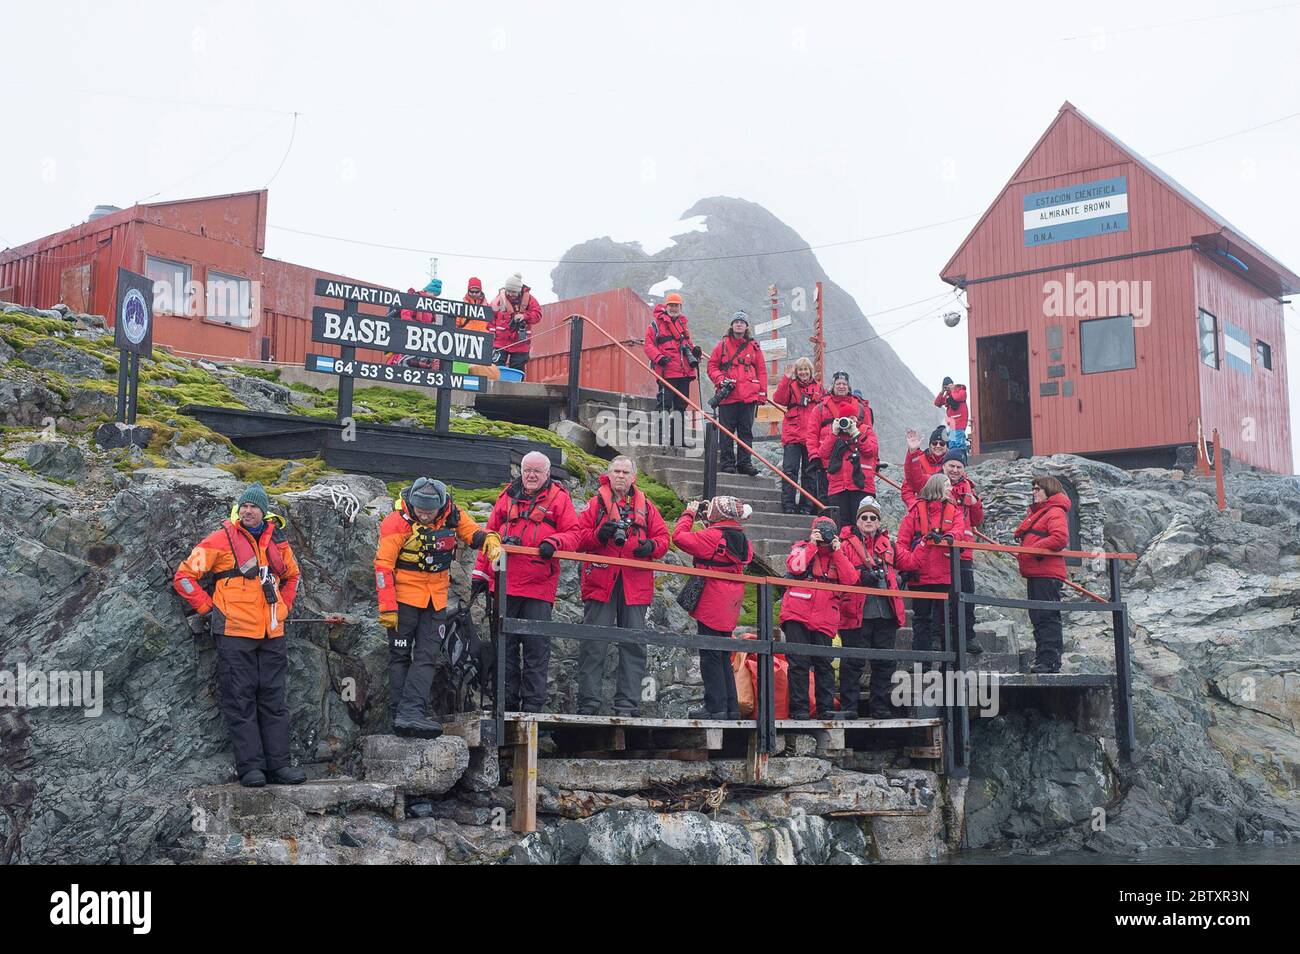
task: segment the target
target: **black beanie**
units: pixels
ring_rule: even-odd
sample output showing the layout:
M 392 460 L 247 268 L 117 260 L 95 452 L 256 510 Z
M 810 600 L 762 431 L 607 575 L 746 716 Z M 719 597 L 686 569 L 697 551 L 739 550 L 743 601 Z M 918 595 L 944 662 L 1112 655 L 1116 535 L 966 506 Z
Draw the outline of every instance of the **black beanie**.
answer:
M 954 383 L 952 377 L 944 377 L 943 381 L 942 383 L 944 387 L 950 386 Z
M 930 436 L 930 443 L 933 443 L 937 441 L 946 441 L 946 426 L 937 426 Z

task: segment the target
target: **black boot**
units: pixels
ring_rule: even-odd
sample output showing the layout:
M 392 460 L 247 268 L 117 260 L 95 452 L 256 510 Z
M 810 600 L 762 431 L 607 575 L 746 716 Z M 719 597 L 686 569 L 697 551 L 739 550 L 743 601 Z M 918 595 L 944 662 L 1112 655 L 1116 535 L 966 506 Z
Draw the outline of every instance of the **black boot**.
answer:
M 239 781 L 241 786 L 254 788 L 266 786 L 267 781 L 266 776 L 262 770 L 258 769 L 252 769 L 240 776 Z
M 418 715 L 403 715 L 399 714 L 394 722 L 394 731 L 397 736 L 430 739 L 437 739 L 443 733 L 443 727 L 441 723 L 426 716 Z
M 728 716 L 727 712 L 712 712 L 704 707 L 688 711 L 688 718 L 698 720 L 726 720 Z
M 759 472 L 752 463 L 747 462 L 737 466 L 737 473 L 752 476 L 758 476 Z
M 1034 662 L 1031 668 L 1031 673 L 1042 674 L 1048 674 L 1059 673 L 1061 665 L 1060 658 L 1055 653 L 1037 653 Z
M 284 785 L 296 785 L 305 782 L 307 777 L 305 770 L 300 767 L 289 766 L 268 770 L 268 780 L 271 784 Z
M 724 465 L 719 468 L 721 473 L 730 474 L 736 474 L 737 472 L 735 465 Z
M 975 656 L 981 655 L 984 651 L 983 647 L 975 637 L 971 636 L 966 640 L 966 650 L 967 654 Z

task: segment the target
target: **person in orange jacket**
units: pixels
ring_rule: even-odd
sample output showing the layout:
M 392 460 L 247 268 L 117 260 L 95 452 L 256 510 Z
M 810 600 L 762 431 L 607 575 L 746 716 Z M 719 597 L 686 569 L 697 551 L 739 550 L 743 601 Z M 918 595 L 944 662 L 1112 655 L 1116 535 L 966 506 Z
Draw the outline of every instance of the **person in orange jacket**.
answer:
M 489 560 L 495 560 L 501 551 L 498 534 L 481 529 L 474 519 L 455 505 L 444 483 L 422 476 L 402 492 L 392 511 L 381 521 L 374 565 L 380 622 L 389 636 L 389 711 L 395 735 L 437 738 L 443 726 L 426 711 L 440 647 L 439 623 L 446 620 L 450 568 L 458 543 L 478 549 Z
M 261 787 L 268 783 L 299 784 L 307 778 L 302 768 L 290 766 L 288 709 L 284 693 L 288 654 L 283 627 L 297 595 L 300 569 L 284 533 L 284 518 L 270 512 L 270 502 L 260 483 L 253 483 L 241 494 L 229 518 L 198 544 L 176 570 L 172 586 L 193 610 L 188 623 L 197 636 L 210 629 L 216 649 L 221 710 L 230 728 L 239 782 L 246 787 Z M 202 585 L 208 577 L 214 581 L 211 594 Z

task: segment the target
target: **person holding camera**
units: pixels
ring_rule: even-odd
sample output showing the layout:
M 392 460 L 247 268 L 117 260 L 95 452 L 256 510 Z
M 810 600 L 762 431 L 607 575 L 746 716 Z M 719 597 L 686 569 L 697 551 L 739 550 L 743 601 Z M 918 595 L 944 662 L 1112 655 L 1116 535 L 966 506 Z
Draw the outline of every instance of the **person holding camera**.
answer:
M 744 443 L 739 445 L 725 434 L 720 434 L 719 466 L 722 473 L 739 473 L 757 477 L 758 472 L 752 463 L 749 447 L 753 444 L 752 427 L 757 408 L 767 397 L 767 370 L 761 349 L 750 333 L 748 314 L 741 309 L 733 314 L 728 335 L 722 339 L 712 351 L 707 366 L 707 374 L 717 390 L 710 404 L 717 409 L 718 420 Z
M 260 483 L 253 483 L 243 492 L 222 526 L 199 542 L 174 573 L 173 587 L 193 611 L 186 619 L 195 637 L 210 631 L 216 648 L 220 708 L 230 730 L 238 780 L 244 787 L 260 787 L 268 784 L 299 784 L 307 778 L 303 769 L 290 765 L 290 722 L 284 689 L 289 656 L 283 627 L 297 596 L 300 569 L 286 536 L 284 518 L 270 512 L 270 502 Z M 214 580 L 211 595 L 200 583 L 208 576 Z
M 391 512 L 381 521 L 374 563 L 379 619 L 389 637 L 389 714 L 395 735 L 435 738 L 442 734 L 442 724 L 427 711 L 441 644 L 438 628 L 447 618 L 450 569 L 458 544 L 480 549 L 480 560 L 495 559 L 499 552 L 499 535 L 481 529 L 475 520 L 454 504 L 445 483 L 423 476 L 402 491 Z
M 691 382 L 697 378 L 699 365 L 703 355 L 702 349 L 693 342 L 683 308 L 683 298 L 678 292 L 668 292 L 663 303 L 655 307 L 652 322 L 645 335 L 644 350 L 654 372 L 666 379 L 683 395 L 689 397 Z M 670 414 L 660 431 L 667 446 L 685 446 L 685 425 L 688 406 L 685 399 L 658 382 L 658 411 Z
M 894 546 L 882 522 L 880 506 L 874 496 L 867 496 L 859 503 L 854 525 L 840 531 L 843 548 L 858 574 L 856 585 L 881 589 L 899 590 L 899 582 L 895 568 Z M 905 624 L 903 597 L 846 593 L 841 598 L 839 629 L 842 645 L 849 648 L 895 649 L 897 629 Z M 867 714 L 872 719 L 892 718 L 895 714 L 890 701 L 891 684 L 896 665 L 890 660 L 871 660 Z M 862 675 L 866 660 L 840 657 L 840 710 L 836 717 L 847 720 L 859 719 Z
M 940 391 L 934 401 L 934 406 L 944 409 L 947 432 L 947 445 L 949 449 L 959 449 L 964 451 L 968 446 L 966 432 L 968 421 L 967 389 L 965 385 L 954 384 L 952 377 L 945 377 Z
M 612 459 L 605 474 L 600 477 L 598 490 L 578 517 L 576 528 L 557 535 L 542 546 L 627 559 L 656 560 L 669 550 L 669 532 L 657 507 L 636 484 L 636 467 L 631 459 L 622 455 Z M 584 624 L 618 627 L 640 632 L 646 630 L 646 613 L 655 593 L 653 570 L 583 562 L 580 566 L 581 596 L 584 602 Z M 614 706 L 616 716 L 634 716 L 639 714 L 646 660 L 645 644 L 619 641 Z M 577 703 L 578 714 L 599 714 L 603 701 L 602 682 L 609 643 L 582 639 L 578 648 Z
M 961 508 L 953 498 L 951 483 L 944 474 L 938 473 L 931 476 L 922 488 L 915 502 L 901 521 L 895 546 L 895 555 L 898 568 L 916 575 L 916 583 L 908 588 L 930 592 L 947 592 L 951 583 L 950 548 L 944 544 L 965 539 L 966 527 Z M 913 618 L 913 649 L 920 651 L 942 649 L 945 604 L 939 600 L 912 600 Z
M 1033 478 L 1031 490 L 1032 502 L 1025 517 L 1013 533 L 1019 544 L 1026 547 L 1056 551 L 1065 550 L 1069 543 L 1069 513 L 1071 502 L 1059 479 L 1044 475 Z M 1031 554 L 1017 554 L 1020 572 L 1027 582 L 1027 599 L 1059 602 L 1062 583 L 1067 578 L 1065 558 Z M 1032 673 L 1055 673 L 1060 671 L 1063 639 L 1061 614 L 1059 610 L 1030 609 L 1029 614 L 1033 628 L 1036 650 Z
M 520 273 L 516 272 L 509 277 L 490 306 L 494 313 L 490 329 L 494 334 L 494 363 L 523 371 L 528 360 L 531 344 L 529 337 L 531 329 L 541 321 L 542 314 L 540 306 L 529 287 L 524 284 Z
M 905 506 L 910 509 L 915 502 L 921 489 L 933 474 L 942 472 L 944 460 L 948 450 L 944 427 L 936 427 L 930 436 L 927 449 L 922 451 L 920 433 L 913 428 L 908 428 L 906 432 L 906 440 L 908 448 L 904 464 L 904 477 L 901 494 Z
M 717 496 L 706 503 L 695 501 L 689 503 L 676 523 L 672 536 L 673 545 L 693 557 L 693 566 L 741 576 L 754 556 L 753 549 L 740 525 L 752 512 L 750 506 L 731 496 Z M 696 621 L 699 635 L 731 638 L 738 622 L 746 584 L 713 578 L 690 577 L 682 588 L 678 601 Z M 704 689 L 704 707 L 689 712 L 689 717 L 695 719 L 740 719 L 740 713 L 730 654 L 724 651 L 699 650 L 699 663 Z M 702 518 L 707 526 L 697 532 L 693 528 L 697 518 Z
M 838 530 L 853 525 L 857 505 L 864 494 L 874 496 L 876 491 L 876 472 L 878 460 L 878 440 L 871 425 L 870 409 L 866 402 L 850 393 L 848 373 L 840 371 L 834 374 L 832 393 L 821 401 L 820 456 L 827 479 L 825 503 L 838 509 Z
M 781 427 L 781 438 L 783 454 L 782 469 L 786 476 L 819 500 L 820 447 L 815 453 L 810 453 L 807 443 L 808 419 L 816 416 L 817 406 L 826 392 L 814 378 L 814 369 L 810 358 L 801 357 L 793 363 L 777 386 L 772 401 L 786 408 Z M 813 512 L 813 505 L 805 498 L 796 499 L 795 488 L 790 484 L 782 482 L 782 513 L 789 514 Z
M 950 448 L 943 460 L 942 471 L 950 481 L 954 501 L 961 507 L 966 530 L 963 540 L 975 541 L 974 529 L 982 524 L 984 516 L 983 503 L 976 493 L 973 481 L 966 475 L 965 468 L 966 456 L 964 450 Z M 966 649 L 970 654 L 979 655 L 984 651 L 975 634 L 975 604 L 967 603 L 963 605 L 966 633 Z M 962 592 L 974 593 L 974 572 L 973 549 L 962 549 L 960 557 L 960 587 Z
M 531 451 L 522 458 L 519 477 L 510 483 L 498 498 L 487 521 L 487 530 L 500 534 L 502 543 L 539 548 L 540 555 L 508 554 L 504 617 L 550 621 L 559 581 L 559 566 L 553 556 L 558 547 L 553 538 L 571 531 L 579 524 L 569 491 L 551 478 L 551 460 L 539 451 Z M 548 636 L 504 636 L 501 650 L 506 656 L 503 703 L 508 711 L 541 712 L 546 702 L 550 644 Z M 472 571 L 471 601 L 482 593 L 495 593 L 496 580 L 490 556 L 483 552 Z
M 813 581 L 826 584 L 856 585 L 859 574 L 850 561 L 839 537 L 836 522 L 829 517 L 815 516 L 812 521 L 809 539 L 794 543 L 787 558 L 787 576 L 792 579 Z M 831 647 L 839 622 L 842 593 L 820 588 L 791 586 L 785 588 L 781 600 L 780 622 L 786 643 Z M 829 719 L 833 708 L 835 674 L 831 656 L 814 656 L 787 653 L 790 719 L 810 719 L 809 668 L 813 670 L 816 709 L 819 718 Z

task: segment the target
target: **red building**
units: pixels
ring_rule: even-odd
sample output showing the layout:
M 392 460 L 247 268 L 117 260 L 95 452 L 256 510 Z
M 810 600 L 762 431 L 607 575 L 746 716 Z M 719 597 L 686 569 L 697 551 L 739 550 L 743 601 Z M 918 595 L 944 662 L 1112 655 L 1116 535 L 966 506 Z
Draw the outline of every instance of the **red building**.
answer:
M 1171 465 L 1176 447 L 1194 444 L 1199 420 L 1207 436 L 1214 427 L 1233 458 L 1265 470 L 1290 474 L 1292 466 L 1282 299 L 1300 290 L 1300 279 L 1210 208 L 1067 102 L 940 274 L 943 280 L 966 291 L 969 308 L 970 400 L 976 453 L 1012 449 L 1024 454 L 1075 453 L 1124 465 Z
M 184 354 L 301 363 L 308 351 L 330 354 L 338 349 L 310 342 L 310 318 L 316 277 L 344 277 L 265 257 L 267 191 L 250 192 L 141 205 L 93 217 L 82 225 L 0 252 L 0 299 L 45 309 L 60 301 L 75 310 L 103 315 L 112 323 L 117 269 L 123 267 L 162 282 L 176 291 L 171 301 L 157 299 L 154 341 Z

